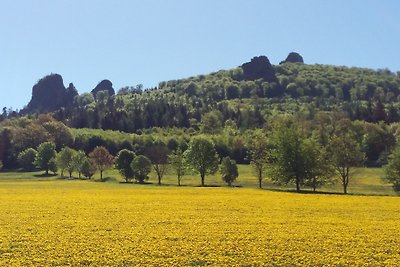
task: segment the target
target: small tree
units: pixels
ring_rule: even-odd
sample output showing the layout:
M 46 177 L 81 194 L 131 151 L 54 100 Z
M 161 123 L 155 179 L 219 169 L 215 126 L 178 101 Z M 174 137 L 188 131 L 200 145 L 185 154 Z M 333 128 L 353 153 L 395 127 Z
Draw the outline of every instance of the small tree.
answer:
M 399 192 L 400 190 L 400 146 L 397 146 L 389 157 L 389 159 L 388 163 L 385 167 L 385 174 L 384 178 L 389 182 L 392 184 L 394 191 Z
M 32 148 L 29 148 L 19 153 L 18 158 L 18 163 L 22 170 L 27 171 L 34 171 L 36 167 L 34 163 L 35 163 L 35 159 L 37 152 L 36 150 Z
M 343 186 L 343 190 L 344 194 L 347 194 L 347 189 L 350 179 L 350 172 L 353 167 L 358 166 L 362 163 L 365 157 L 359 146 L 354 139 L 350 134 L 346 134 L 339 136 L 335 136 L 332 140 L 330 144 L 331 161 L 335 169 L 340 176 L 340 179 Z
M 157 175 L 158 181 L 158 185 L 161 185 L 161 181 L 166 172 L 168 168 L 168 158 L 169 150 L 164 144 L 160 142 L 156 142 L 146 149 L 146 153 L 145 153 L 150 160 L 152 164 L 153 168 Z
M 190 141 L 188 149 L 184 153 L 186 161 L 191 168 L 195 171 L 199 173 L 201 177 L 201 185 L 204 186 L 205 176 L 209 174 L 214 174 L 218 169 L 218 155 L 215 149 L 214 143 L 205 137 L 199 136 L 200 137 L 195 137 Z
M 101 146 L 97 146 L 89 155 L 89 156 L 92 161 L 92 162 L 100 172 L 100 178 L 102 182 L 103 180 L 103 172 L 108 169 L 112 167 L 113 163 L 113 157 L 106 148 Z
M 268 150 L 269 152 L 267 140 L 264 134 L 260 133 L 258 133 L 251 139 L 249 147 L 249 153 L 251 166 L 252 166 L 257 176 L 260 190 L 262 187 L 262 183 L 265 171 L 265 169 L 268 163 L 269 157 Z
M 56 175 L 58 170 L 57 163 L 56 165 L 56 160 L 53 158 L 49 163 L 49 171 L 53 172 L 54 175 Z
M 57 155 L 56 160 L 58 168 L 61 170 L 61 176 L 64 176 L 64 170 L 66 170 L 69 172 L 69 176 L 71 179 L 72 175 L 72 174 L 75 168 L 74 167 L 73 157 L 75 156 L 76 152 L 76 151 L 68 147 L 64 147 Z
M 95 166 L 89 158 L 86 158 L 83 162 L 81 168 L 81 173 L 87 178 L 91 179 L 91 177 L 95 174 L 96 170 L 96 168 Z
M 293 181 L 296 185 L 296 190 L 300 192 L 300 186 L 303 184 L 306 174 L 304 157 L 302 139 L 297 129 L 293 126 L 289 127 L 281 126 L 274 132 L 274 145 L 273 162 L 271 172 L 273 179 L 281 183 L 286 184 Z
M 220 171 L 222 175 L 222 178 L 224 182 L 228 183 L 229 186 L 231 186 L 234 181 L 235 181 L 239 174 L 238 173 L 238 168 L 235 161 L 230 159 L 229 157 L 224 157 L 221 163 Z
M 146 156 L 140 155 L 139 155 L 132 161 L 131 165 L 135 179 L 140 183 L 144 183 L 144 181 L 148 179 L 148 175 L 151 171 L 151 162 Z
M 116 157 L 115 162 L 115 167 L 119 170 L 120 174 L 124 177 L 127 183 L 131 181 L 134 177 L 134 173 L 131 164 L 133 160 L 135 157 L 135 153 L 129 150 L 125 149 L 124 149 L 120 151 Z
M 82 151 L 79 151 L 75 152 L 72 158 L 72 166 L 73 170 L 77 171 L 79 179 L 81 178 L 82 170 L 84 162 L 88 159 L 87 158 L 86 154 Z
M 319 187 L 329 182 L 332 178 L 334 171 L 332 164 L 330 163 L 326 149 L 313 139 L 307 139 L 303 141 L 302 148 L 304 161 L 305 171 L 305 185 L 312 186 L 314 193 L 317 187 Z
M 184 154 L 181 148 L 178 148 L 175 152 L 170 155 L 169 156 L 169 161 L 171 165 L 172 168 L 177 176 L 178 186 L 181 186 L 181 180 L 183 176 L 185 173 L 186 167 L 184 159 Z
M 50 167 L 51 166 L 54 168 L 53 164 L 55 163 L 56 152 L 55 149 L 55 144 L 51 142 L 45 142 L 41 144 L 40 144 L 37 150 L 37 153 L 35 159 L 35 165 L 39 168 L 43 170 L 45 170 L 45 174 L 48 175 Z

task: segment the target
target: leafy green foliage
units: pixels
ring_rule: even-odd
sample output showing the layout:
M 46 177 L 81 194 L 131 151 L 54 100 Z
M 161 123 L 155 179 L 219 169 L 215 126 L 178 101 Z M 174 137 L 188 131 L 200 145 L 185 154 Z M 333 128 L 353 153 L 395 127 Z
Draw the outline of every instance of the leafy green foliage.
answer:
M 63 174 L 64 170 L 68 171 L 70 179 L 72 176 L 73 171 L 77 168 L 75 168 L 73 159 L 76 153 L 76 151 L 68 147 L 65 147 L 57 154 L 56 161 L 58 167 L 61 171 L 61 175 L 63 176 Z
M 393 189 L 397 192 L 399 192 L 400 190 L 400 146 L 397 146 L 392 153 L 389 158 L 388 164 L 385 168 L 385 174 L 384 178 L 393 185 Z
M 269 149 L 267 139 L 265 135 L 262 131 L 259 131 L 254 133 L 251 137 L 250 141 L 249 148 L 250 163 L 254 170 L 258 179 L 259 184 L 259 188 L 262 188 L 262 183 L 264 176 L 266 170 L 265 170 L 269 160 Z
M 176 151 L 169 155 L 169 160 L 168 160 L 171 166 L 177 177 L 178 186 L 181 186 L 181 181 L 183 176 L 185 175 L 186 167 L 184 155 L 184 153 L 180 147 L 176 150 Z
M 140 156 L 135 157 L 131 164 L 132 170 L 133 168 L 133 173 L 135 178 L 138 183 L 144 183 L 145 180 L 148 180 L 148 176 L 151 171 L 151 161 L 147 157 L 143 155 L 138 155 Z
M 78 172 L 78 177 L 81 178 L 81 176 L 83 169 L 83 165 L 87 159 L 87 158 L 86 154 L 82 151 L 76 151 L 73 156 L 72 159 L 72 168 L 73 170 Z
M 350 179 L 351 170 L 353 167 L 361 165 L 366 155 L 361 151 L 360 146 L 356 143 L 354 139 L 351 135 L 351 133 L 347 133 L 341 135 L 335 136 L 332 140 L 330 144 L 330 150 L 332 163 L 336 171 L 340 175 L 340 180 L 343 186 L 343 190 L 344 194 L 347 194 L 347 189 Z
M 35 165 L 40 169 L 45 170 L 46 175 L 48 174 L 49 170 L 53 171 L 56 170 L 55 163 L 56 152 L 55 149 L 55 144 L 51 142 L 45 142 L 41 144 L 40 144 L 37 150 L 37 153 L 35 159 Z
M 120 150 L 115 159 L 115 166 L 123 177 L 124 177 L 127 183 L 131 181 L 134 177 L 134 172 L 131 165 L 133 160 L 135 157 L 135 153 L 132 151 L 125 149 L 121 150 L 121 152 Z
M 232 184 L 236 179 L 239 175 L 237 166 L 235 161 L 230 159 L 229 157 L 224 157 L 226 158 L 223 158 L 221 163 L 220 172 L 222 176 L 223 181 L 227 183 L 230 187 Z
M 95 174 L 97 170 L 95 164 L 88 158 L 86 158 L 83 162 L 81 167 L 80 170 L 83 175 L 87 178 L 91 179 L 91 177 Z
M 37 152 L 36 150 L 32 148 L 29 148 L 19 153 L 18 158 L 18 163 L 22 170 L 27 171 L 34 171 L 36 167 L 35 164 L 35 159 Z
M 219 160 L 218 155 L 215 149 L 214 143 L 205 137 L 201 136 L 197 136 L 192 139 L 189 144 L 189 148 L 185 151 L 184 156 L 185 154 L 186 161 L 191 168 L 195 171 L 199 173 L 201 177 L 201 183 L 204 187 L 204 179 L 207 174 L 214 174 L 218 169 L 218 162 Z

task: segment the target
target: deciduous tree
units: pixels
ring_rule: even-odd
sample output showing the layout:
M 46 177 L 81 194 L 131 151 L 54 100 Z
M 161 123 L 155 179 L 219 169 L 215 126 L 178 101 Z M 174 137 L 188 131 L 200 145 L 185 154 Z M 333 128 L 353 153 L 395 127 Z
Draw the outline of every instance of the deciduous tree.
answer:
M 45 174 L 48 175 L 48 174 L 50 167 L 54 168 L 53 164 L 55 164 L 55 159 L 56 155 L 55 144 L 51 142 L 45 142 L 41 144 L 40 144 L 37 150 L 37 153 L 35 159 L 35 165 L 39 168 L 43 170 L 45 170 Z
M 203 186 L 205 185 L 204 181 L 206 175 L 210 174 L 214 174 L 218 169 L 218 162 L 219 160 L 218 155 L 215 149 L 214 143 L 207 138 L 202 136 L 197 136 L 199 137 L 195 137 L 190 141 L 188 149 L 185 152 L 185 157 L 188 164 L 192 169 L 200 174 L 201 178 L 201 185 Z
M 108 169 L 112 167 L 113 163 L 113 157 L 105 147 L 99 146 L 101 147 L 97 146 L 89 155 L 89 156 L 93 163 L 100 172 L 100 176 L 101 182 L 103 179 L 103 172 Z
M 115 165 L 116 167 L 127 183 L 131 181 L 134 177 L 134 173 L 131 165 L 133 160 L 135 157 L 135 153 L 132 151 L 126 149 L 122 149 L 117 155 L 115 161 Z
M 144 183 L 144 181 L 148 179 L 148 175 L 151 171 L 151 162 L 146 156 L 140 155 L 136 157 L 135 157 L 131 164 L 132 170 L 133 168 L 133 173 L 136 180 L 140 183 Z
M 34 163 L 35 163 L 35 159 L 37 152 L 36 150 L 32 148 L 29 148 L 19 153 L 18 158 L 18 163 L 22 170 L 27 171 L 34 171 L 36 167 Z
M 222 180 L 228 184 L 230 187 L 235 180 L 236 180 L 239 175 L 238 172 L 238 168 L 235 161 L 230 159 L 229 157 L 224 157 L 221 163 L 220 172 L 222 175 Z
M 185 176 L 186 164 L 185 166 L 184 154 L 181 148 L 179 147 L 175 152 L 169 155 L 169 163 L 170 163 L 172 168 L 177 176 L 178 186 L 181 186 L 181 181 L 184 174 Z

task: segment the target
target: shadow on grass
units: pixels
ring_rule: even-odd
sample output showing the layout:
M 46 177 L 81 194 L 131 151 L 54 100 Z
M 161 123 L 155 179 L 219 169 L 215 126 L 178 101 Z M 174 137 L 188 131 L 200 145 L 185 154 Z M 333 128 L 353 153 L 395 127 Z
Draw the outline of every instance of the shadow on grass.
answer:
M 317 195 L 330 195 L 349 196 L 391 196 L 393 195 L 385 194 L 374 194 L 354 193 L 349 193 L 345 194 L 342 192 L 317 191 L 303 190 L 298 191 L 294 189 L 286 189 L 268 188 L 262 188 L 261 190 L 269 191 L 273 192 L 290 193 L 302 194 Z
M 41 178 L 55 177 L 59 174 L 49 174 L 43 173 L 45 174 L 37 174 L 33 175 L 34 177 Z

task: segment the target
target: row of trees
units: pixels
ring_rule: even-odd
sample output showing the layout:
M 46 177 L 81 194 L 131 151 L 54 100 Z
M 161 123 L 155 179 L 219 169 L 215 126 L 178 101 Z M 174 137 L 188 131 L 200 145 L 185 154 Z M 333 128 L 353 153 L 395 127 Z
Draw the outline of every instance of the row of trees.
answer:
M 21 152 L 18 157 L 18 161 L 22 169 L 26 171 L 32 171 L 38 169 L 45 170 L 45 175 L 49 175 L 49 171 L 55 173 L 60 169 L 62 177 L 67 171 L 71 179 L 73 172 L 78 172 L 79 179 L 83 175 L 90 179 L 96 171 L 100 171 L 100 179 L 103 180 L 103 172 L 112 167 L 115 163 L 115 167 L 124 178 L 126 182 L 130 182 L 134 179 L 139 183 L 145 183 L 152 168 L 157 176 L 159 185 L 161 185 L 162 179 L 170 165 L 176 174 L 178 179 L 178 185 L 181 185 L 181 180 L 183 176 L 189 168 L 199 173 L 201 177 L 201 185 L 205 185 L 204 179 L 207 174 L 214 174 L 218 169 L 219 159 L 213 143 L 202 137 L 193 139 L 185 153 L 179 148 L 173 153 L 160 143 L 156 144 L 147 151 L 147 156 L 141 155 L 136 156 L 133 151 L 126 149 L 119 151 L 115 159 L 105 147 L 96 147 L 88 156 L 82 151 L 77 151 L 68 147 L 62 148 L 60 152 L 56 153 L 55 144 L 51 142 L 45 142 L 39 145 L 37 149 L 29 148 Z M 236 162 L 227 157 L 222 160 L 221 169 L 222 179 L 230 185 L 238 176 L 238 172 Z

